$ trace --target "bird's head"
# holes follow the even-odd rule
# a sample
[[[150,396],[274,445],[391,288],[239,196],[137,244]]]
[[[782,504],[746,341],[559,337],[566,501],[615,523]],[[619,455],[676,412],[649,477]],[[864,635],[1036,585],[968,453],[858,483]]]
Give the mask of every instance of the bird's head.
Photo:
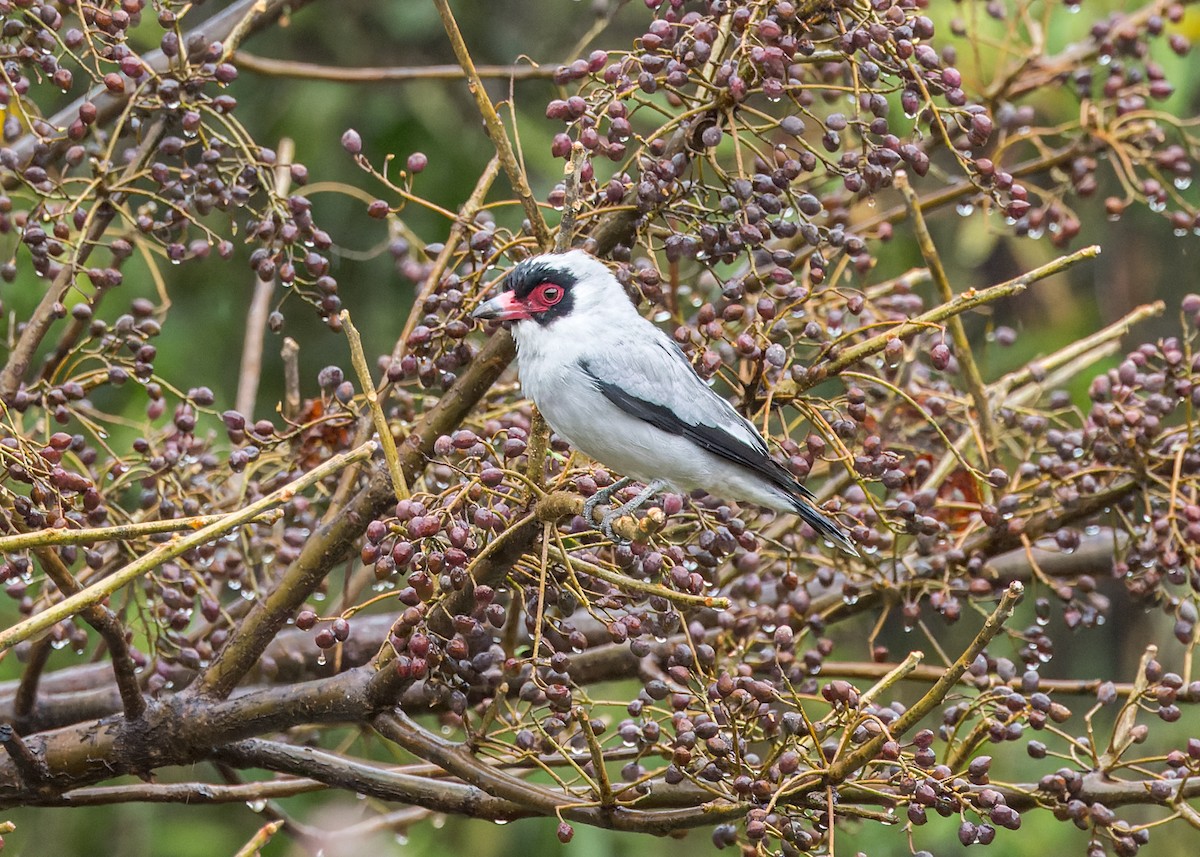
[[[572,316],[590,316],[604,307],[620,306],[629,307],[630,303],[618,281],[600,261],[579,249],[564,253],[539,255],[520,262],[506,277],[500,295],[480,305],[471,315],[475,318],[523,322],[531,321],[543,327]]]

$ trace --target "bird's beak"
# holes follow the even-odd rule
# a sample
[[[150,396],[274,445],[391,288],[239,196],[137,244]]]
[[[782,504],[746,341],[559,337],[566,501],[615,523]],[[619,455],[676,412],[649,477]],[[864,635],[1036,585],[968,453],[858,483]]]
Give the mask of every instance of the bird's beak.
[[[472,318],[481,319],[517,320],[531,318],[528,310],[519,300],[512,291],[506,291],[478,306],[472,314]]]

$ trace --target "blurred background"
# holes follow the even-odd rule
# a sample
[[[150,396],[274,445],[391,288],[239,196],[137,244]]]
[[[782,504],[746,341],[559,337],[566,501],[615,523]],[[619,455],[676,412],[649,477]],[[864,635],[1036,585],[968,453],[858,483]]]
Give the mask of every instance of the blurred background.
[[[378,165],[391,152],[398,168],[412,152],[426,153],[430,164],[416,179],[415,191],[451,212],[465,200],[492,152],[464,83],[444,80],[346,84],[269,76],[244,69],[229,91],[239,99],[238,115],[263,146],[294,139],[297,160],[308,166],[316,221],[334,236],[333,271],[343,300],[363,334],[367,355],[389,353],[412,301],[413,285],[397,274],[385,223],[368,217],[363,199],[339,191],[340,184],[398,203],[354,163],[338,141],[348,127],[361,133],[365,153]],[[1163,217],[1135,205],[1116,223],[1105,218],[1103,199],[1117,188],[1103,168],[1101,190],[1077,206],[1083,229],[1071,248],[1100,244],[1104,254],[997,307],[989,320],[972,322],[979,336],[1002,324],[1019,331],[1015,344],[987,346],[984,370],[988,378],[1091,332],[1143,303],[1163,298],[1169,311],[1135,332],[1130,345],[1178,330],[1177,306],[1183,294],[1197,289],[1198,238],[1175,235]],[[0,814],[16,824],[3,854],[204,857],[234,854],[263,822],[252,806],[193,807],[137,805],[82,809],[22,809]],[[423,0],[387,3],[341,0],[311,5],[243,45],[253,55],[337,66],[414,67],[454,62],[433,5]],[[558,65],[598,47],[627,48],[650,20],[644,4],[559,0],[474,0],[454,4],[477,64]],[[246,309],[255,281],[248,265],[214,259],[167,269],[172,309],[155,368],[181,390],[202,383],[214,388],[217,412],[233,406]],[[348,850],[327,849],[325,855],[551,855],[568,852],[577,857],[716,852],[705,830],[678,841],[661,841],[579,827],[570,846],[559,845],[553,820],[529,820],[504,825],[436,818],[400,834],[388,830],[364,839],[347,835]],[[958,288],[1006,280],[1059,255],[1046,239],[1017,239],[985,219],[951,208],[928,216],[951,278]],[[1168,620],[1155,613],[1118,612],[1101,628],[1077,632],[1075,651],[1059,651],[1046,676],[1129,676],[1143,647]],[[311,395],[321,366],[347,363],[344,338],[331,332],[310,306],[296,300],[282,302],[283,331],[268,334],[259,406],[279,400],[283,389],[279,348],[284,334],[301,342],[302,387]],[[544,118],[545,105],[558,91],[545,79],[511,83],[524,161],[535,192],[543,198],[561,177],[561,163],[550,156],[550,139],[561,126]],[[1088,836],[1030,812],[1020,834],[1000,831],[992,853],[1084,852]],[[328,830],[351,826],[379,808],[353,796],[288,798],[280,805],[306,823]],[[1113,0],[1089,0],[1081,14],[1054,13],[1045,36],[1051,53],[1082,37],[1104,10],[1135,6]],[[840,853],[898,854],[907,852],[902,828],[838,829],[835,846]],[[1160,60],[1177,90],[1163,108],[1183,118],[1196,116],[1200,78],[1164,47]],[[883,280],[922,263],[901,224],[866,282]],[[1077,115],[1080,103],[1069,87],[1049,87],[1028,97],[1044,125]],[[441,241],[450,225],[441,214],[410,205],[400,215],[412,232],[429,242]],[[960,851],[953,824],[934,821],[919,831],[914,845],[940,855]],[[40,284],[21,278],[0,288],[5,309],[22,318],[41,296]],[[131,385],[97,406],[143,420],[145,401]],[[113,304],[154,295],[154,283],[131,265]],[[1178,831],[1151,843],[1150,855],[1189,854],[1196,846]],[[947,34],[950,18],[983,4],[933,3],[928,13]],[[273,857],[310,853],[280,834],[262,853]],[[959,61],[970,91],[970,77],[992,73],[986,57]],[[596,44],[585,40],[596,22],[611,13],[615,20]],[[1184,708],[1181,732],[1200,735],[1195,710]],[[1177,29],[1195,37],[1200,17],[1193,11]],[[152,49],[161,31],[150,21],[141,47]],[[0,662],[0,680],[18,676],[20,664]],[[492,99],[506,98],[510,82],[492,81]],[[180,770],[180,779],[210,777],[212,772]],[[863,628],[843,627],[836,634],[862,634]],[[1076,393],[1085,391],[1091,376],[1080,379]],[[909,648],[896,638],[892,652]]]

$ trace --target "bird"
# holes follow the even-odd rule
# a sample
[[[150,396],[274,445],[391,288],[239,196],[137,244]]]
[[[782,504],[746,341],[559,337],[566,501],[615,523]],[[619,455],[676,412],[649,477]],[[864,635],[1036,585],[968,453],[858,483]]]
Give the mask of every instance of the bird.
[[[849,554],[858,554],[844,530],[814,506],[815,496],[772,457],[761,433],[701,378],[678,345],[639,312],[607,265],[581,249],[533,256],[519,262],[503,279],[500,294],[480,304],[472,313],[474,319],[512,322],[521,387],[551,428],[570,445],[623,477],[587,500],[583,515],[591,524],[595,508],[634,480],[646,486],[633,500],[603,514],[602,533],[615,542],[612,523],[667,488],[687,493],[699,489],[718,498],[752,502],[776,511],[795,513],[826,539]]]

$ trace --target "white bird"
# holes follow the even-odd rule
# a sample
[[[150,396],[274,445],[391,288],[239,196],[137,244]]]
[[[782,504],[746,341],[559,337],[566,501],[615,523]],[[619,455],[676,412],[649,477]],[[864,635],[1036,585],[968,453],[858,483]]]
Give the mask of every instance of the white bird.
[[[849,553],[858,554],[843,530],[813,506],[814,495],[771,457],[763,435],[700,378],[681,350],[665,333],[639,314],[620,284],[604,264],[583,251],[541,255],[521,261],[506,277],[501,294],[476,308],[473,318],[512,321],[522,387],[551,428],[578,450],[626,477],[591,498],[584,511],[590,523],[593,509],[634,478],[647,486],[634,500],[606,514],[602,528],[611,539],[613,521],[639,507],[654,494],[669,486],[686,493],[699,488],[714,496],[746,501],[799,515],[819,533]]]

